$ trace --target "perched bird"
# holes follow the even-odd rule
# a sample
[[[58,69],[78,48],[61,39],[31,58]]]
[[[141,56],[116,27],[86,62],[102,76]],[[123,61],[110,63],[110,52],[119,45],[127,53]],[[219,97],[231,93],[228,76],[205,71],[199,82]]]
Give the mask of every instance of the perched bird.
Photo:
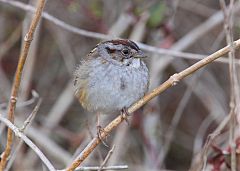
[[[146,56],[133,41],[125,39],[119,39],[115,40],[105,41],[98,44],[80,63],[75,72],[75,77],[74,84],[75,94],[82,106],[84,108],[89,111],[104,114],[112,114],[120,111],[125,112],[125,109],[144,96],[144,95],[148,89],[149,81],[149,72],[147,67],[143,60]]]

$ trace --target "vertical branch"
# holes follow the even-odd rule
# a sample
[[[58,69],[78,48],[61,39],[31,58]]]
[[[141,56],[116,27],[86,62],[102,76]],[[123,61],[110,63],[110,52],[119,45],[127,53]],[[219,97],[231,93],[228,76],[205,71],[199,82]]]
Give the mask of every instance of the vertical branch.
[[[235,63],[234,65],[235,59],[235,50],[233,46],[233,16],[234,0],[230,0],[229,8],[227,8],[224,0],[221,0],[220,3],[223,11],[224,17],[224,26],[226,37],[227,45],[228,43],[230,47],[229,56],[229,69],[231,94],[230,99],[230,115],[231,113],[230,128],[229,142],[231,149],[231,169],[232,171],[236,171],[237,167],[236,163],[236,150],[235,137],[236,117],[237,108],[236,105],[238,104],[239,100],[239,92],[238,88],[239,88],[237,79],[236,70]]]
[[[25,63],[33,37],[35,31],[38,23],[40,19],[45,3],[45,0],[39,0],[35,14],[30,26],[29,30],[24,39],[24,42],[23,49],[21,52],[18,63],[12,88],[11,95],[8,107],[8,118],[13,124],[14,120],[14,114],[17,101],[18,93],[21,80],[23,67]],[[8,128],[6,149],[3,154],[0,165],[0,171],[3,171],[6,165],[7,159],[10,154],[13,141],[13,133],[11,129],[9,128]]]

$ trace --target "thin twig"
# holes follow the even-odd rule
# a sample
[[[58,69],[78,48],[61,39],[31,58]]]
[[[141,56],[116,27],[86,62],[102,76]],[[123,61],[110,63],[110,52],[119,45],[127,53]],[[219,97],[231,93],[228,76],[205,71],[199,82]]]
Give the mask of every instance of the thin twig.
[[[100,167],[98,166],[94,166],[86,167],[88,166],[84,166],[82,167],[78,167],[74,170],[77,171],[88,171],[97,170],[95,171],[99,170]],[[126,165],[121,165],[117,166],[111,166],[103,167],[102,170],[119,170],[128,169],[128,166]],[[64,170],[56,170],[59,171],[66,171]]]
[[[4,124],[8,126],[9,130],[10,129],[14,132],[16,136],[20,138],[35,152],[47,167],[50,171],[54,171],[56,170],[49,160],[46,157],[38,147],[23,133],[12,123],[7,119],[3,117],[2,116],[0,113],[0,121],[4,123]]]
[[[213,133],[209,134],[209,135],[205,144],[203,148],[201,156],[202,160],[200,161],[203,161],[202,165],[201,165],[199,170],[205,171],[205,170],[207,163],[207,156],[209,148],[211,145],[216,136],[218,136],[229,121],[231,117],[231,112],[229,115],[225,117],[225,118],[221,123],[215,130]]]
[[[8,107],[8,118],[10,121],[10,122],[14,123],[14,114],[17,101],[18,93],[21,80],[22,73],[23,67],[25,63],[29,50],[32,39],[38,23],[40,19],[41,15],[42,12],[45,4],[45,0],[39,0],[35,14],[30,26],[29,30],[24,39],[24,41],[23,50],[22,50],[20,55],[18,64],[13,84],[12,89],[11,95]],[[7,135],[7,142],[5,151],[4,151],[0,165],[0,171],[3,171],[6,165],[7,159],[10,154],[11,150],[12,142],[13,144],[13,138],[12,131],[9,127]]]
[[[230,0],[230,3],[228,9],[224,0],[220,0],[220,3],[223,11],[224,17],[224,28],[226,36],[226,40],[229,45],[230,45],[230,52],[228,53],[229,57],[229,69],[231,94],[230,99],[230,110],[231,116],[229,132],[229,142],[231,149],[231,169],[232,171],[236,171],[237,167],[236,154],[235,132],[236,120],[236,103],[237,105],[236,97],[238,92],[236,91],[236,87],[238,87],[237,83],[236,74],[236,70],[234,62],[235,62],[235,50],[233,47],[233,28],[232,30],[233,24],[233,16],[234,4],[234,0]]]
[[[167,89],[175,85],[181,80],[191,74],[208,64],[215,60],[221,56],[229,52],[230,50],[230,46],[226,46],[198,62],[182,71],[173,75],[166,81],[158,87],[154,89],[151,93],[148,94],[128,108],[128,113],[132,113],[141,107],[153,98],[165,91]],[[76,160],[67,168],[67,171],[72,171],[80,165],[96,147],[97,145],[101,143],[101,140],[97,137],[95,137],[85,148],[80,154]],[[101,134],[102,139],[105,139],[113,129],[117,127],[124,119],[120,114],[118,117],[117,117],[105,127],[103,132]],[[233,43],[235,49],[240,47],[240,39],[239,39]]]
[[[39,97],[38,93],[34,90],[33,89],[31,93],[32,97],[32,98],[28,100],[24,101],[18,101],[17,105],[16,103],[16,108],[19,108],[28,106],[34,103]],[[1,104],[0,105],[0,110],[5,109],[6,109],[8,104],[7,103],[3,103]]]
[[[204,136],[208,135],[209,127],[213,125],[216,122],[218,126],[226,116],[222,117],[216,114],[216,115],[212,112],[208,114],[207,117],[205,117],[201,123],[194,139],[193,152],[194,155],[199,154],[199,151],[201,151],[205,143],[206,137]],[[193,156],[191,163],[192,167],[196,161]],[[221,119],[221,122],[216,121],[219,119]]]
[[[36,63],[38,55],[37,53],[38,51],[38,46],[40,38],[40,28],[41,20],[40,20],[38,25],[34,34],[34,39],[31,43],[31,48],[30,48],[28,53],[28,57],[25,63],[23,72],[22,76],[21,85],[21,91],[19,96],[20,98],[20,100],[27,100],[31,91],[32,82],[33,80],[34,70],[36,67]],[[23,28],[22,31],[22,38],[21,42],[24,42],[24,36],[27,32],[32,19],[32,13],[28,12],[25,17],[22,23],[21,23]],[[37,1],[35,0],[29,0],[28,3],[33,5],[35,6],[37,5]]]
[[[41,150],[42,148],[48,154],[52,156],[63,164],[66,165],[71,161],[71,154],[67,151],[64,149],[53,140],[50,137],[46,136],[46,135],[43,131],[39,130],[39,128],[35,126],[30,126],[32,127],[28,127],[27,131],[26,129],[26,134],[34,141],[41,146]],[[26,156],[26,160],[30,160],[32,159],[28,157],[30,156]],[[19,121],[21,122],[20,118]],[[24,159],[25,161],[25,158]]]
[[[203,148],[199,153],[199,157],[196,158],[200,158],[193,164],[189,170],[190,171],[206,171],[207,161],[208,152],[211,145],[214,140],[221,132],[229,122],[231,117],[231,114],[228,114],[219,125],[211,134],[209,134]]]
[[[104,34],[93,32],[82,29],[80,29],[69,24],[53,16],[46,12],[42,12],[42,17],[53,23],[58,26],[66,30],[76,34],[92,38],[103,39],[101,40],[114,39],[118,37],[116,37]],[[196,54],[192,53],[182,52],[175,50],[170,49],[166,49],[155,47],[141,43],[137,42],[137,43],[141,49],[154,53],[164,55],[178,57],[188,59],[198,60],[202,59],[207,55]],[[33,12],[36,10],[33,6],[18,1],[10,0],[12,1],[6,0],[0,0],[0,2],[2,2],[13,6],[22,9],[26,11]],[[203,26],[201,27],[205,27],[209,25],[210,24],[211,27],[215,22],[220,23],[222,20],[222,18],[216,18],[220,15],[217,12],[211,19],[210,21]],[[216,62],[228,63],[228,60],[224,58],[220,58],[215,61]],[[240,64],[240,60],[236,60],[236,64]],[[193,34],[199,34],[197,32]]]
[[[20,131],[24,133],[24,132],[29,125],[30,127],[30,125],[35,117],[38,111],[42,101],[42,99],[40,98],[37,103],[37,105],[36,105],[31,113],[25,121],[22,127],[22,128],[19,129]],[[23,140],[22,140],[17,144],[17,148],[16,146],[15,150],[11,156],[11,158],[10,158],[5,170],[7,171],[10,170],[11,167],[17,155],[17,154],[22,146],[23,142]]]
[[[115,145],[113,145],[113,146],[109,151],[107,155],[101,165],[99,169],[97,170],[99,171],[103,170],[103,168],[106,164],[110,158],[115,148]]]
[[[20,131],[24,132],[24,131],[27,127],[32,121],[35,117],[36,113],[37,113],[42,102],[42,99],[40,98],[37,104],[31,113],[26,120],[25,120],[23,125],[20,129]]]

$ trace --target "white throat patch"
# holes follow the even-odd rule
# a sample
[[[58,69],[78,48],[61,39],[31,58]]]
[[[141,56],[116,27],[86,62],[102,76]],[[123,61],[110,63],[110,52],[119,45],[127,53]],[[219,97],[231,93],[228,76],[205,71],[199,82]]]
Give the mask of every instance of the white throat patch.
[[[140,61],[141,63],[140,59],[135,59],[137,58],[133,59],[132,64],[131,62],[131,66],[135,68],[139,68],[141,65]]]

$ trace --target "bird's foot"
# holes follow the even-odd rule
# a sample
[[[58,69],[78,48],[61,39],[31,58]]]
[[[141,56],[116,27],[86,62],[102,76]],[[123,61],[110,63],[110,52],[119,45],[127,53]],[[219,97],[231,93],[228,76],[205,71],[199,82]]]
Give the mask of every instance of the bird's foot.
[[[130,115],[126,107],[123,107],[121,110],[121,114],[122,118],[126,121],[129,126],[130,124],[128,118]]]
[[[104,145],[104,146],[109,147],[105,141],[104,140],[102,136],[100,135],[103,133],[107,134],[107,132],[99,125],[97,125],[97,135],[100,140]]]

